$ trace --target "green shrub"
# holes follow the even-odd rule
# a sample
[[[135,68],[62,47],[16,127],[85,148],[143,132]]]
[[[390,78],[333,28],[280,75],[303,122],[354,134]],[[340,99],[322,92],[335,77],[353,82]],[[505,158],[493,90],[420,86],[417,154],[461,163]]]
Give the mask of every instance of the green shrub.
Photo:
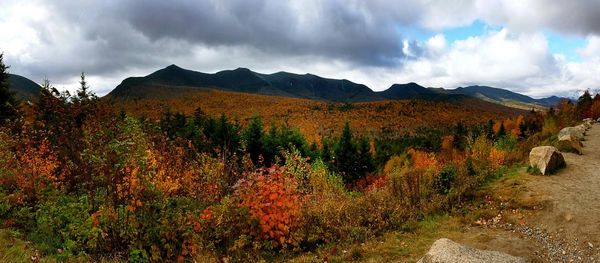
[[[457,168],[451,165],[445,165],[440,172],[435,182],[435,186],[439,194],[448,194],[451,190],[453,188],[454,182],[457,176]]]
[[[35,212],[35,225],[29,231],[28,238],[36,243],[36,245],[44,254],[54,254],[60,251],[57,255],[60,258],[65,258],[69,256],[84,253],[87,246],[87,241],[92,227],[92,223],[88,213],[88,208],[85,197],[79,198],[68,195],[59,195],[56,199],[50,200],[40,204]]]
[[[142,249],[134,249],[130,251],[128,259],[128,262],[135,263],[144,263],[149,262],[149,260],[148,255],[146,251]]]

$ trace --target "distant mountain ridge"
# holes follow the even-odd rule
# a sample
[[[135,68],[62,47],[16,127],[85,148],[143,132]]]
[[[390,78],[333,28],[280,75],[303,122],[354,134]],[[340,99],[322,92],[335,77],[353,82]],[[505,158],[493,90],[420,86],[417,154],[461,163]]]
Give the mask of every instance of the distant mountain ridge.
[[[563,99],[555,96],[539,99],[535,99],[525,95],[503,89],[486,86],[482,86],[474,85],[476,86],[460,87],[452,90],[450,89],[437,89],[439,92],[453,94],[461,94],[470,96],[493,102],[502,103],[519,103],[525,105],[537,105],[546,107],[550,107],[555,105]]]
[[[352,82],[346,79],[330,79],[311,74],[298,74],[283,72],[268,74],[257,73],[246,68],[240,68],[212,73],[204,73],[181,68],[174,64],[143,77],[131,77],[124,80],[105,97],[110,98],[133,99],[141,99],[150,97],[177,96],[175,88],[219,89],[229,91],[281,96],[339,102],[361,102],[403,99],[418,99],[438,101],[459,101],[468,97],[472,97],[504,105],[515,106],[522,108],[537,106],[549,107],[554,105],[564,98],[554,96],[541,99],[536,99],[507,90],[485,86],[478,86],[460,87],[456,89],[427,88],[413,82],[404,84],[395,84],[383,91],[374,91],[365,85]],[[13,85],[21,97],[30,97],[34,90],[39,90],[39,85],[15,74]],[[165,94],[161,89],[169,92],[172,94]],[[167,86],[171,89],[162,89]]]
[[[382,99],[366,86],[346,80],[329,79],[310,74],[302,75],[284,72],[280,72],[272,74],[260,74],[245,68],[221,71],[213,74],[199,72],[183,69],[175,65],[171,65],[144,77],[132,77],[126,79],[106,96],[110,97],[133,98],[142,98],[146,96],[145,88],[158,86],[206,88],[214,88],[232,91],[312,99],[318,99],[334,101],[370,101]]]

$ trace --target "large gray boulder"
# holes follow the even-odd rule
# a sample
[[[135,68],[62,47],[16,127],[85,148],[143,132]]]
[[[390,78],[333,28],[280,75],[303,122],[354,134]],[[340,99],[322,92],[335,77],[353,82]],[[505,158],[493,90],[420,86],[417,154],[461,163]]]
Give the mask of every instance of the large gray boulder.
[[[427,254],[416,263],[486,263],[490,262],[505,263],[524,263],[528,261],[523,258],[517,257],[504,253],[496,251],[480,250],[457,243],[445,238],[441,238],[434,242]]]
[[[562,129],[561,129],[558,135],[559,138],[564,136],[567,135],[571,135],[575,136],[578,140],[584,140],[585,129],[583,129],[575,127],[566,127]]]
[[[554,172],[566,166],[566,164],[563,156],[555,147],[551,146],[540,146],[532,149],[529,156],[530,166],[538,168],[543,175],[549,174]]]
[[[580,155],[583,154],[583,145],[575,136],[571,135],[564,135],[561,137],[559,137],[558,145],[558,149],[562,152],[571,152],[576,153]]]

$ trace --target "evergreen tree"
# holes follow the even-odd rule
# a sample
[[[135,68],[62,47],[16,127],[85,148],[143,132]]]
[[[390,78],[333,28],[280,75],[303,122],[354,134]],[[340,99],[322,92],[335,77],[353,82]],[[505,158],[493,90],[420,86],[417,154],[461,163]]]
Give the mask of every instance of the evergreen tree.
[[[334,150],[335,161],[335,166],[337,170],[342,176],[343,180],[347,183],[352,183],[356,180],[361,177],[360,170],[357,164],[357,148],[353,141],[352,134],[348,122],[346,122],[342,132],[342,134]]]
[[[328,163],[328,164],[332,161],[332,157],[331,150],[329,142],[324,139],[322,139],[322,147],[320,157],[321,155],[321,159],[324,163]]]
[[[591,107],[593,103],[593,99],[588,89],[579,97],[576,108],[577,116],[582,119],[588,117],[588,114]]]
[[[250,121],[248,126],[243,135],[246,145],[246,150],[250,155],[252,162],[256,165],[262,164],[260,159],[264,152],[264,144],[263,139],[264,141],[263,130],[263,124],[261,118],[255,115]]]
[[[373,162],[370,150],[370,144],[368,138],[364,137],[363,137],[359,140],[358,147],[358,160],[359,176],[361,176],[373,170]]]
[[[502,137],[506,136],[506,130],[504,125],[503,122],[501,122],[499,130],[497,136],[498,138],[502,138]]]
[[[318,147],[317,143],[313,141],[313,142],[310,146],[309,150],[309,154],[308,154],[311,159],[311,160],[315,160],[319,158],[320,156],[319,148]]]
[[[3,63],[3,53],[0,53],[0,125],[11,123],[17,118],[18,112],[18,102],[16,98],[14,93],[10,89],[9,75],[7,71],[9,67]]]
[[[203,110],[199,107],[197,108],[196,108],[193,114],[193,120],[195,125],[199,127],[202,127],[204,124],[207,118],[207,116]]]
[[[493,125],[494,127],[494,122],[493,120],[489,120],[486,125],[485,129],[486,135],[487,138],[491,140],[494,138],[494,132]]]
[[[272,122],[268,133],[264,135],[263,145],[264,149],[263,158],[264,158],[265,166],[269,166],[276,161],[275,158],[279,155],[280,147],[281,143],[279,133],[276,125]]]
[[[76,95],[75,99],[80,101],[82,102],[86,102],[90,100],[95,99],[95,95],[89,91],[89,85],[88,87],[87,82],[85,79],[85,74],[86,73],[82,72],[80,78],[80,86],[78,90],[76,91]]]

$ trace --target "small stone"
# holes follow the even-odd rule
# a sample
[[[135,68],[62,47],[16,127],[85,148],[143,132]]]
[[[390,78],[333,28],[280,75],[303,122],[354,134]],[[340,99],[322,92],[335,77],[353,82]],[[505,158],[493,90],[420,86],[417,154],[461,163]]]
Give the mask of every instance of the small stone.
[[[593,248],[594,247],[592,243],[590,242],[588,242],[588,246],[591,248]]]

